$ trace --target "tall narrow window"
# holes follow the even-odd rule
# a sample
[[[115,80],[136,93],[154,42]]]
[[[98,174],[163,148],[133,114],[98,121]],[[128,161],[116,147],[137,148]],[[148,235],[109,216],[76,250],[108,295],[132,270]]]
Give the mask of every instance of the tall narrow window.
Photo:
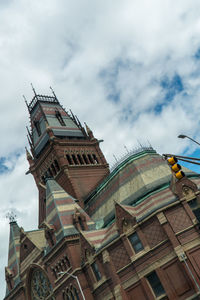
[[[156,297],[158,297],[166,293],[165,292],[165,291],[155,271],[153,271],[153,272],[146,276],[146,277],[150,284]]]
[[[53,177],[53,174],[51,169],[49,167],[48,170],[48,174],[50,178]]]
[[[45,176],[42,176],[41,179],[42,179],[42,183],[45,184]]]
[[[135,252],[136,253],[137,253],[143,250],[144,248],[139,238],[137,233],[134,233],[128,237],[131,244]]]
[[[78,221],[80,225],[82,231],[84,231],[85,230],[83,222],[81,217],[79,215],[78,220]]]
[[[58,172],[60,169],[59,165],[57,160],[54,160],[55,167]]]
[[[99,162],[95,154],[92,155],[95,163],[96,164],[100,163]]]
[[[70,165],[74,164],[73,163],[71,158],[69,154],[67,154],[66,157],[69,164]]]
[[[41,134],[41,130],[40,126],[39,121],[34,121],[34,123],[38,136],[42,135]]]
[[[75,164],[78,165],[79,164],[77,159],[75,155],[73,154],[72,153],[72,158]]]
[[[59,122],[61,126],[65,126],[66,125],[62,117],[61,113],[57,110],[55,110],[55,115]]]
[[[85,164],[84,163],[82,158],[81,155],[77,154],[78,159],[81,165]]]
[[[53,175],[57,175],[55,174],[57,173],[54,165],[52,162],[51,166],[51,170],[52,168]]]
[[[195,199],[189,202],[188,203],[193,212],[196,217],[199,223],[200,221],[200,208],[198,207],[197,200]]]
[[[88,154],[88,158],[90,163],[93,164],[94,164],[92,157],[90,154]]]
[[[99,281],[102,277],[97,264],[95,261],[91,266],[95,276],[96,280]]]
[[[89,164],[88,160],[85,154],[81,155],[83,156],[83,161],[84,159],[85,164]]]

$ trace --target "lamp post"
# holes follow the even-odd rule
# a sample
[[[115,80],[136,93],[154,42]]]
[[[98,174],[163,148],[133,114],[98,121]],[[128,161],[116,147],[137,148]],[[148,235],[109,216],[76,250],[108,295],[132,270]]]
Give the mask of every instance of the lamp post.
[[[82,296],[83,300],[85,300],[85,296],[84,296],[82,288],[79,281],[78,277],[66,271],[64,272],[59,272],[58,274],[62,275],[67,274],[75,279],[76,279],[78,285]]]
[[[183,138],[181,139],[188,138],[189,139],[200,146],[200,143],[195,140],[192,138],[186,135],[181,134],[177,137],[179,138]]]
[[[183,261],[186,266],[186,267],[188,270],[196,286],[198,290],[199,293],[200,291],[200,287],[195,278],[188,264],[187,263],[185,254],[181,254],[181,257]]]

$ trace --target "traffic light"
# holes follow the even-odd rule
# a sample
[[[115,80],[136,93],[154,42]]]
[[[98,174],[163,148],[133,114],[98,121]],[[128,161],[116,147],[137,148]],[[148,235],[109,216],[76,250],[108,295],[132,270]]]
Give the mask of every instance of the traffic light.
[[[170,157],[167,159],[168,163],[171,167],[171,169],[174,173],[176,178],[179,179],[183,178],[185,175],[185,173],[181,170],[181,166],[176,162],[178,161],[176,157],[175,156],[171,156],[173,157]]]

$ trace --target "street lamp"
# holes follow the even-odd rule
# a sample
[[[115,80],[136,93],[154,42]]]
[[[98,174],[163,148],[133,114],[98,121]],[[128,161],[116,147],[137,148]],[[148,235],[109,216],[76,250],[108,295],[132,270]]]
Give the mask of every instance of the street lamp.
[[[76,279],[78,285],[82,296],[83,300],[85,300],[85,296],[84,296],[82,288],[79,281],[78,277],[66,271],[64,272],[59,272],[58,275],[62,275],[67,274],[75,279]]]
[[[195,140],[192,138],[186,135],[181,134],[177,137],[179,138],[183,138],[181,139],[187,138],[191,140],[195,143],[199,145],[200,145],[200,143]]]

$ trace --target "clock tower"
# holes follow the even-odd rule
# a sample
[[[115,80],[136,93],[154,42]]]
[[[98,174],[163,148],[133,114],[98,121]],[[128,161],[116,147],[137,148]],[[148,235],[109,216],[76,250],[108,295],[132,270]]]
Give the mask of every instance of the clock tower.
[[[84,209],[84,198],[92,192],[95,188],[109,173],[109,166],[99,146],[100,141],[95,138],[90,128],[85,123],[85,129],[81,124],[77,117],[71,112],[67,113],[58,100],[54,92],[52,96],[48,96],[35,94],[31,102],[27,105],[30,116],[30,131],[28,128],[28,137],[31,153],[27,149],[27,157],[30,167],[27,173],[31,173],[34,177],[37,186],[39,191],[39,228],[45,218],[46,205],[45,192],[46,187],[45,184],[47,178],[54,178],[59,185],[68,193],[79,201],[79,205]]]

